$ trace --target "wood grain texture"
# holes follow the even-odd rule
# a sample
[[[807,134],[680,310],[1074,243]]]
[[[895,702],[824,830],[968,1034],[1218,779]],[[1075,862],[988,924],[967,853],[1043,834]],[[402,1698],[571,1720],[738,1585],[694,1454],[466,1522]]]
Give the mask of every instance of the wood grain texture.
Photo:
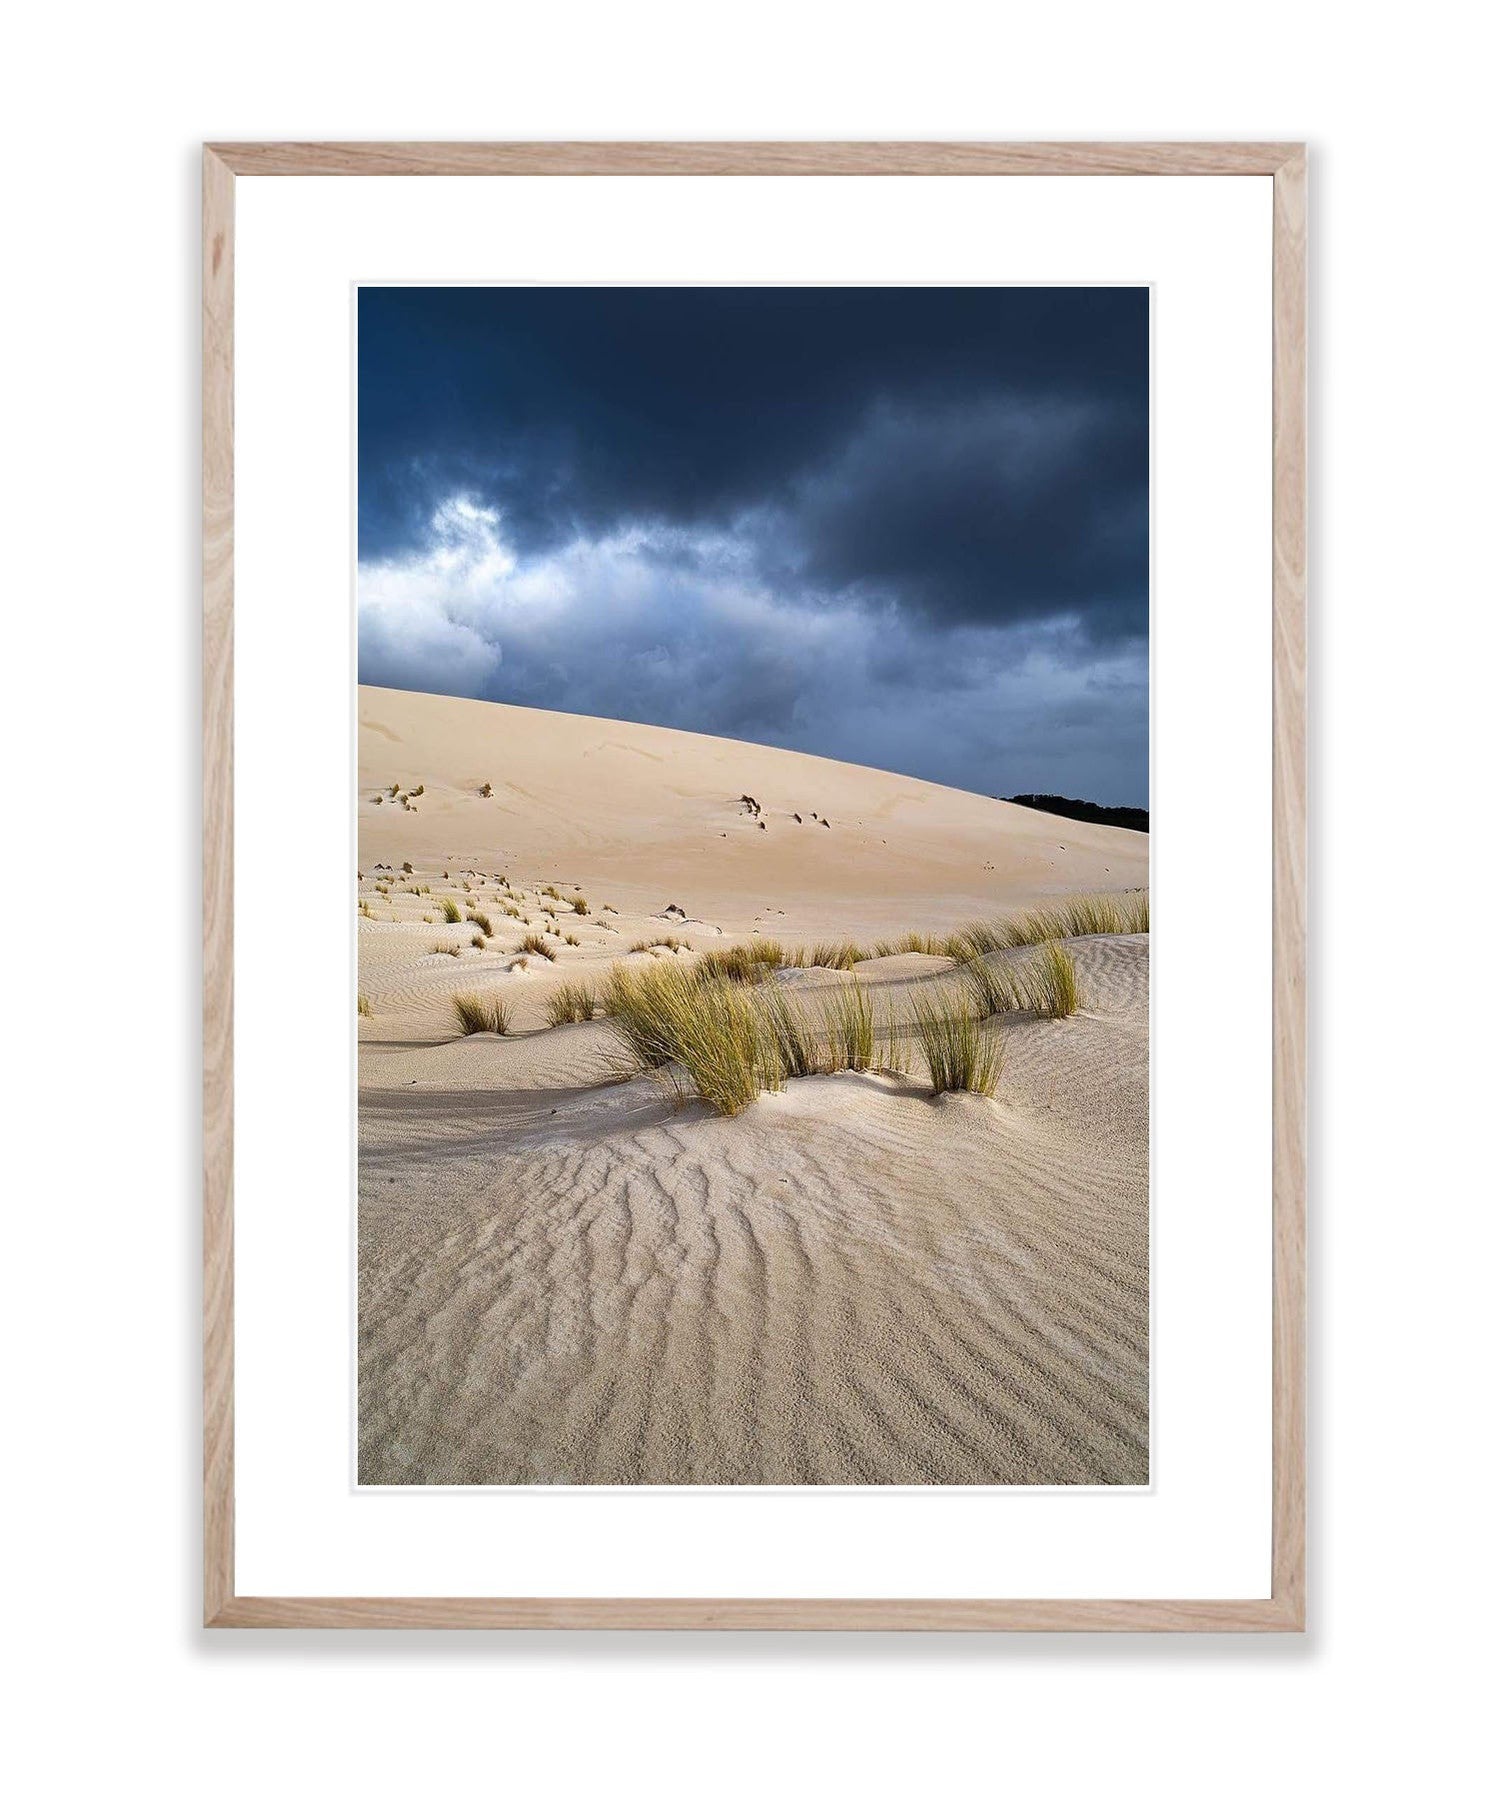
[[[1305,1627],[1305,798],[1306,412],[1306,157],[1300,144],[229,144],[206,147],[203,162],[203,505],[204,661],[204,1622],[216,1628],[1297,1632]],[[1273,175],[1273,721],[1274,980],[1272,1595],[1265,1600],[824,1599],[813,1598],[248,1597],[235,1594],[233,1512],[232,937],[233,279],[236,175]]]
[[[1305,1181],[1306,729],[1306,157],[1299,150],[1274,175],[1272,299],[1273,317],[1272,636],[1273,1046],[1273,1343],[1272,1593],[1305,1620],[1305,1280],[1306,1206]]]
[[[329,1597],[268,1598],[236,1597],[210,1623],[214,1628],[507,1629],[700,1629],[858,1631],[1180,1632],[1283,1633],[1302,1629],[1300,1617],[1277,1601],[1023,1601],[1000,1599],[637,1598]]]
[[[221,1616],[233,1593],[233,926],[232,731],[233,697],[233,383],[234,177],[222,160],[205,150],[202,175],[203,249],[202,287],[203,482],[203,1081],[204,1197],[203,1231],[204,1605],[207,1620]]]
[[[235,174],[261,176],[536,176],[935,175],[1273,175],[1298,149],[1285,143],[1210,143],[746,142],[475,142],[223,143],[209,146]]]

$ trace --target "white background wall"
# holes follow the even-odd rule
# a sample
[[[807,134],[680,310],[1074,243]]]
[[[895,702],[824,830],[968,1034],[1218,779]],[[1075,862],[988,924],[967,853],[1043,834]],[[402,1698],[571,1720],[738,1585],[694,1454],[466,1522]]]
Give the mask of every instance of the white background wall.
[[[339,6],[264,0],[253,9],[83,6],[24,13],[7,31],[3,425],[7,1043],[3,1433],[12,1516],[4,1607],[18,1750],[36,1759],[20,1790],[269,1793],[440,1791],[1029,1791],[1175,1794],[1465,1789],[1479,1753],[1481,1605],[1493,1586],[1490,1392],[1477,1381],[1494,1293],[1491,940],[1494,414],[1493,174],[1479,8],[1075,3],[1058,7],[798,5]],[[214,1636],[196,1629],[197,143],[205,137],[573,136],[1309,137],[1314,150],[1314,982],[1312,1632],[1303,1640]]]

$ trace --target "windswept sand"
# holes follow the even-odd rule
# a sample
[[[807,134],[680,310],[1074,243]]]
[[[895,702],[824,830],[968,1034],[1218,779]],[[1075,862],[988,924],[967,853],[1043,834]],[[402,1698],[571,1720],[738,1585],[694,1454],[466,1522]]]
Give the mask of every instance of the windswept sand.
[[[601,1021],[547,1028],[544,1001],[559,981],[601,977],[638,940],[668,934],[699,950],[772,935],[790,944],[948,927],[1062,894],[1145,886],[1149,841],[875,771],[726,740],[480,703],[362,689],[360,757],[360,986],[372,1013],[360,1019],[360,1478],[367,1483],[1136,1483],[1148,1480],[1148,936],[1073,940],[1084,1005],[1073,1019],[993,1022],[1007,1050],[997,1097],[931,1096],[916,1056],[911,1076],[847,1074],[796,1081],[732,1119],[672,1099],[658,1081],[611,1081],[612,1027]],[[895,1019],[957,979],[947,958],[904,954],[864,962],[856,972]],[[450,996],[494,990],[512,1005],[514,1035],[455,1037]],[[504,902],[579,938],[551,963],[514,955],[525,926],[501,915]],[[434,923],[448,894],[495,925],[490,947],[469,948],[474,926]],[[795,1003],[855,976],[815,968],[776,976]],[[587,895],[586,917],[538,893],[542,884]],[[395,872],[389,895],[374,892],[377,863]],[[387,791],[425,787],[409,811]]]

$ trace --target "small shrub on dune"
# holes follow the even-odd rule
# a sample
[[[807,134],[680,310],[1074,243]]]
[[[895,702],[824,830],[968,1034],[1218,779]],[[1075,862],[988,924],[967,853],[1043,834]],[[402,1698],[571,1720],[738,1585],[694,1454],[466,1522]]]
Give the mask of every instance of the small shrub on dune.
[[[483,951],[486,947],[490,939],[482,932],[475,932],[470,939],[472,948]]]
[[[674,936],[659,936],[648,940],[644,939],[638,940],[632,945],[630,953],[645,953],[657,948],[666,948],[674,954],[691,947],[688,943]]]
[[[444,954],[457,958],[461,953],[462,945],[456,942],[446,940],[432,945],[429,953],[438,954]]]
[[[360,994],[357,999],[357,1010],[358,1016],[368,1018],[373,1017],[373,1009],[370,1001],[365,995]]]
[[[548,1021],[554,1026],[590,1021],[593,1017],[597,1006],[597,999],[592,986],[581,982],[565,982],[553,991],[547,1002]]]
[[[569,946],[577,947],[581,947],[581,941],[574,933],[567,933],[562,940]]]
[[[555,961],[555,951],[551,945],[547,943],[544,937],[534,932],[524,936],[519,947],[522,952],[540,956],[549,961]]]
[[[989,1096],[996,1090],[1002,1063],[1002,1048],[998,1037],[985,1033],[975,1012],[965,1004],[945,1006],[919,997],[912,1005],[916,1034],[927,1063],[933,1092],[967,1091]]]
[[[510,1024],[509,1010],[503,998],[495,994],[466,993],[454,996],[452,1003],[458,1027],[464,1035],[488,1033],[498,1035],[508,1035]]]
[[[460,907],[450,898],[446,898],[441,903],[441,910],[446,923],[455,924],[462,922],[462,913]]]
[[[474,923],[486,937],[491,937],[495,934],[490,917],[486,914],[472,909],[468,915],[469,922]]]
[[[578,917],[587,916],[590,910],[589,903],[585,897],[579,895],[573,897],[570,902],[573,911]]]

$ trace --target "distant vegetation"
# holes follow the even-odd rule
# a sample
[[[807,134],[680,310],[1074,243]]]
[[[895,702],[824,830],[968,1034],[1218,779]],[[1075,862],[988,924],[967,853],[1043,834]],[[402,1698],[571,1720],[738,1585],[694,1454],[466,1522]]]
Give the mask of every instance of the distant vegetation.
[[[1071,799],[1052,794],[1022,794],[1009,796],[1010,802],[1044,812],[1082,822],[1102,824],[1143,832],[1149,831],[1149,812],[1142,808],[1101,806],[1091,802]]]

